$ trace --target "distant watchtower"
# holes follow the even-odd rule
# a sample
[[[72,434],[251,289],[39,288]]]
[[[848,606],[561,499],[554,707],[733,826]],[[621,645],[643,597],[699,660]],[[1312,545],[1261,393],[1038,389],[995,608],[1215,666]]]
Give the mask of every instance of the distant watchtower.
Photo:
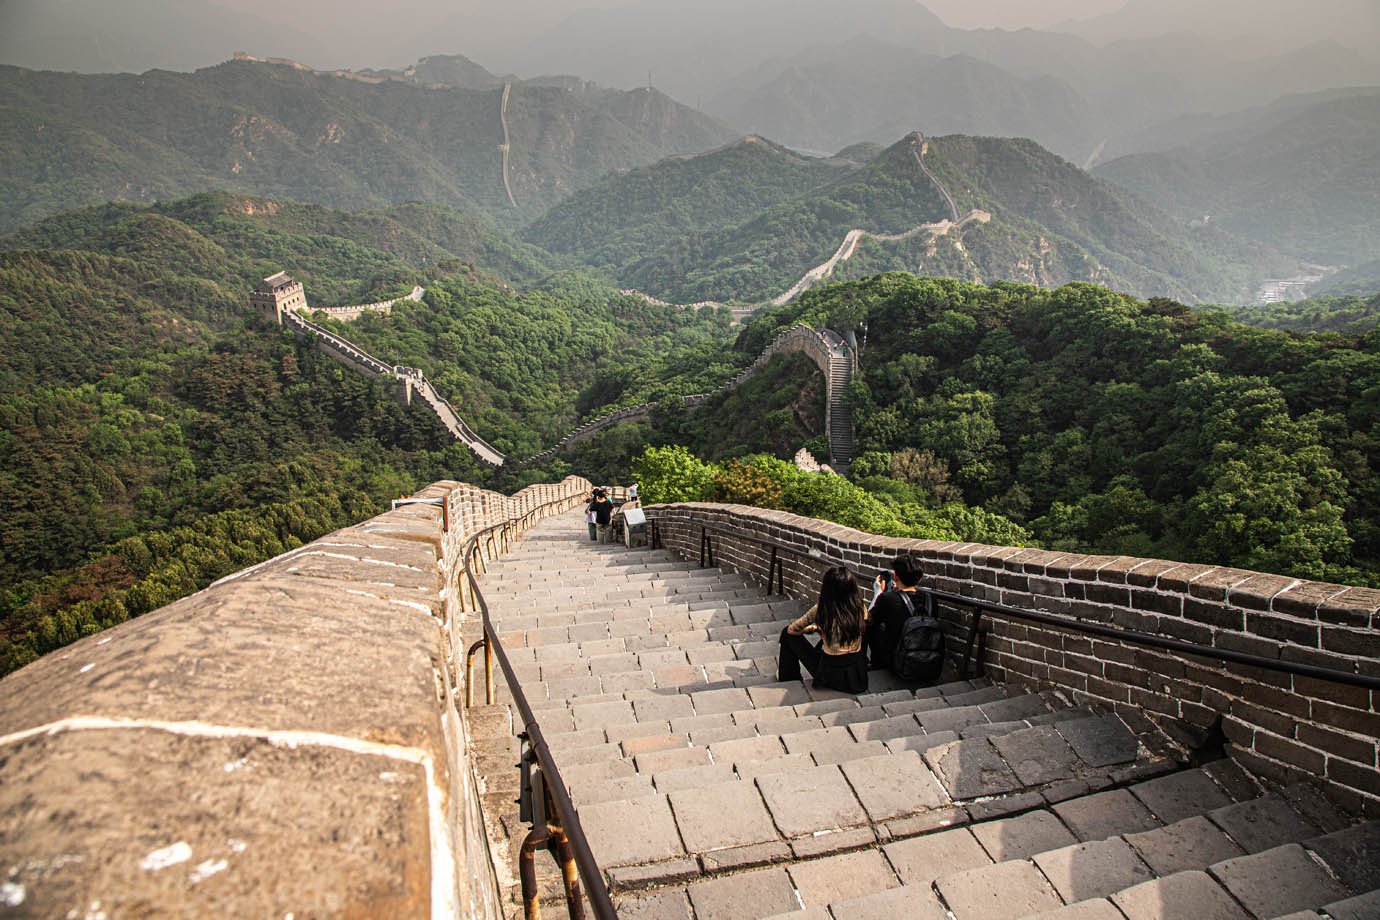
[[[266,278],[256,286],[251,295],[251,304],[277,323],[281,325],[283,312],[305,309],[307,305],[303,285],[285,272],[279,272]]]

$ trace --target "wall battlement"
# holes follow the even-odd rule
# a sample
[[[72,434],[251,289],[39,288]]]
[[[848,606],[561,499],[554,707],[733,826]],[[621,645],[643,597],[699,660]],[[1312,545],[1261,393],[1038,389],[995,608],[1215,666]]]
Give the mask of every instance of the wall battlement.
[[[96,902],[107,915],[296,916],[500,917],[456,693],[465,651],[459,644],[460,599],[456,568],[468,537],[485,527],[532,510],[562,511],[587,499],[590,483],[573,477],[557,485],[532,486],[510,497],[454,482],[437,482],[417,495],[446,501],[449,530],[437,505],[405,505],[228,577],[193,595],[56,652],[0,680],[0,861],[8,868],[6,902],[36,916],[87,915]]]

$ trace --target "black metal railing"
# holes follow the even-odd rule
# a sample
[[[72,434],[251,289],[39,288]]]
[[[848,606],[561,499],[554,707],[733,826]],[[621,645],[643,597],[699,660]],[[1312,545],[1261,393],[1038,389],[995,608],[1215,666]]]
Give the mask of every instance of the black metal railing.
[[[982,616],[987,614],[1037,623],[1055,628],[1113,639],[1142,647],[1183,653],[1205,658],[1380,691],[1380,677],[1252,654],[1091,622],[1047,612],[1009,607],[956,594],[921,588],[920,593],[929,595],[937,602],[972,609],[959,675],[968,677],[975,659],[980,663],[984,633],[981,628]],[[782,553],[827,562],[827,554],[787,545],[771,537],[754,534],[727,525],[700,523],[700,566],[714,566],[714,535],[719,534],[771,547],[772,555],[767,580],[767,592],[772,594],[772,581],[775,576],[778,594],[784,594]],[[649,510],[654,546],[661,546],[661,533],[657,521]]]
[[[509,548],[541,516],[563,504],[566,511],[583,503],[583,496],[565,496],[537,506],[522,515],[479,531],[467,542],[462,559],[470,600],[481,616],[483,636],[468,649],[465,662],[467,707],[473,706],[473,668],[475,656],[482,647],[485,653],[486,702],[494,704],[493,663],[497,659],[524,727],[518,736],[522,743],[520,817],[534,826],[519,850],[519,871],[527,918],[540,917],[534,858],[536,849],[546,847],[561,865],[567,909],[572,920],[584,918],[583,897],[587,898],[598,920],[615,920],[616,914],[605,880],[581,826],[574,805],[557,768],[544,735],[490,619],[487,602],[478,584],[476,568],[485,564],[481,546],[487,547],[490,559]],[[466,585],[461,586],[462,611]]]

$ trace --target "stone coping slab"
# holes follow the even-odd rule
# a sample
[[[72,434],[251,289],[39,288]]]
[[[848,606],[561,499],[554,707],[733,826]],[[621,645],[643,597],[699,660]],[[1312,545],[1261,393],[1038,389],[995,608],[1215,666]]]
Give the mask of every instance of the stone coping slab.
[[[201,737],[147,729],[93,729],[38,736],[0,749],[0,864],[13,868],[6,880],[24,890],[23,910],[33,916],[86,916],[95,901],[108,916],[352,916],[431,916],[433,853],[426,776],[419,763],[307,743],[291,747],[254,737]]]

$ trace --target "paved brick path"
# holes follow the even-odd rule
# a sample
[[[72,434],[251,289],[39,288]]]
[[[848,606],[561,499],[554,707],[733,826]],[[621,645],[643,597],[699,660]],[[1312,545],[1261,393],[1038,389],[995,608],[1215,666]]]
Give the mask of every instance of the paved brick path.
[[[854,697],[774,678],[777,635],[803,604],[770,596],[740,576],[678,560],[667,552],[590,543],[581,515],[573,513],[544,522],[483,576],[482,586],[525,693],[532,703],[623,916],[703,920],[791,915],[801,918],[944,917],[971,920],[1056,916],[1061,920],[1260,917],[1343,902],[1380,888],[1380,831],[1374,823],[1355,827],[1307,787],[1268,794],[1229,760],[1182,772],[1152,723],[1076,708],[1063,698],[961,680],[917,689],[874,671],[869,693]],[[474,752],[499,873],[517,917],[515,852],[527,828],[516,819],[517,757],[506,687],[496,706],[471,709]],[[538,859],[547,910],[558,910],[559,877],[544,855]]]

